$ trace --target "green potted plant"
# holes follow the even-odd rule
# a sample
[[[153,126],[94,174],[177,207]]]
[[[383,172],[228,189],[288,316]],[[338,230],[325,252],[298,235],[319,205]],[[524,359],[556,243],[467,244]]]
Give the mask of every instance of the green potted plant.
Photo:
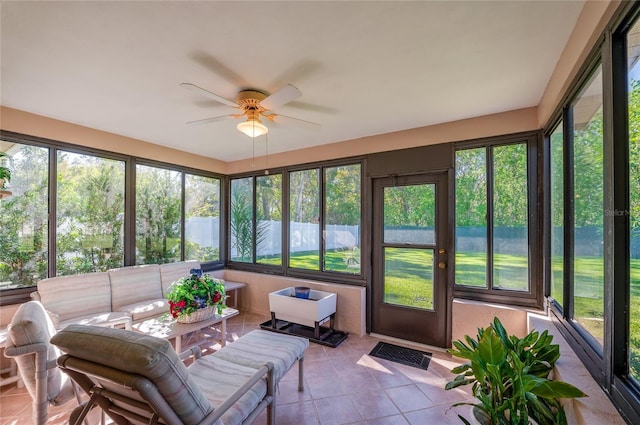
[[[6,157],[6,153],[2,152],[0,152],[0,189],[4,189],[7,182],[10,182],[11,178],[11,172],[8,168],[1,165],[1,158]]]
[[[181,278],[170,286],[167,297],[170,308],[170,314],[181,323],[191,323],[207,319],[211,317],[216,313],[221,314],[225,304],[225,288],[222,280],[212,278],[207,274],[203,274],[200,269],[192,269],[189,276]]]
[[[548,378],[560,356],[559,345],[552,343],[553,337],[546,332],[532,331],[523,338],[508,335],[500,320],[496,317],[490,327],[478,329],[477,340],[465,335],[465,341],[460,340],[453,342],[453,348],[448,351],[453,355],[469,361],[451,370],[458,375],[444,386],[447,390],[471,384],[473,395],[478,399],[477,403],[458,402],[452,406],[467,405],[473,406],[473,414],[479,423],[492,425],[513,424],[524,425],[535,422],[540,425],[567,424],[566,415],[559,399],[564,398],[574,398],[587,396],[581,390],[568,383]],[[469,425],[469,421],[462,416],[458,415],[462,422]]]

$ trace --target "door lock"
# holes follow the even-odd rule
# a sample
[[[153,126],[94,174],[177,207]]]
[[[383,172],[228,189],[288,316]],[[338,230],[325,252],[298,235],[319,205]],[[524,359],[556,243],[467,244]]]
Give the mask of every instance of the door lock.
[[[446,269],[447,265],[446,262],[442,261],[438,263],[438,267],[443,270]]]
[[[438,252],[440,255],[444,255],[446,254],[446,250],[444,248],[440,248],[438,251]]]

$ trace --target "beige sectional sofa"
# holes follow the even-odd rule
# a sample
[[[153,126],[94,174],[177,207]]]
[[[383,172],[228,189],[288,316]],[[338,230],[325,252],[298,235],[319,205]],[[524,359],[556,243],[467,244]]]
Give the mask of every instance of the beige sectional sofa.
[[[170,285],[181,277],[188,276],[191,269],[200,268],[200,263],[194,261],[124,267],[107,271],[43,279],[37,283],[37,292],[32,293],[32,299],[40,301],[52,317],[56,328],[60,329],[70,324],[77,324],[107,326],[123,326],[129,329],[132,323],[154,316],[157,316],[169,311],[166,295]]]

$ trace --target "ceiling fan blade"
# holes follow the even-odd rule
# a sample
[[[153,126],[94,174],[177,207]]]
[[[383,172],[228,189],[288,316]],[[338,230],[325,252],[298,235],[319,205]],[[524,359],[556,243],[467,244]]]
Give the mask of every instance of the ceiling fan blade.
[[[238,107],[237,103],[229,100],[207,90],[193,84],[189,83],[180,83],[181,86],[192,91],[206,96],[223,104],[233,107],[237,108]]]
[[[314,128],[320,128],[321,124],[301,119],[288,116],[279,114],[275,114],[275,118],[274,116],[276,123],[280,118],[284,118],[286,120],[290,120],[295,121],[295,123],[303,125],[307,127]]]
[[[190,121],[185,124],[191,125],[195,125],[211,123],[225,120],[230,118],[234,118],[234,116],[232,115],[222,115],[224,116],[219,116],[203,119],[191,121]]]
[[[297,88],[289,84],[273,93],[260,102],[261,106],[268,110],[274,109],[287,103],[303,95]]]

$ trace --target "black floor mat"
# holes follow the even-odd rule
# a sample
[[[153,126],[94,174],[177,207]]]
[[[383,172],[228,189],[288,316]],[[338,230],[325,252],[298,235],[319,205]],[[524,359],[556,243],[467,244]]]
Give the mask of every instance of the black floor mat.
[[[379,342],[368,355],[410,366],[422,369],[427,370],[432,356],[432,353],[425,352],[413,349],[403,347],[383,342]]]

